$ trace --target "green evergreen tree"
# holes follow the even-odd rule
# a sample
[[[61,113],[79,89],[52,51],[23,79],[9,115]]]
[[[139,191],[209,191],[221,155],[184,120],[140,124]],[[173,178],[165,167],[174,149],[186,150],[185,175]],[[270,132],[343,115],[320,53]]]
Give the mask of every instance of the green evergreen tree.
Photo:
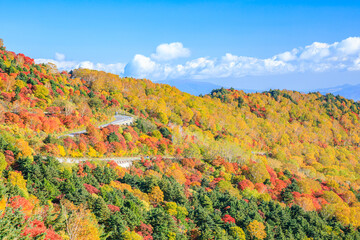
[[[110,211],[107,205],[102,197],[98,197],[94,202],[93,207],[92,205],[92,210],[100,223],[102,223],[106,221],[110,216]]]

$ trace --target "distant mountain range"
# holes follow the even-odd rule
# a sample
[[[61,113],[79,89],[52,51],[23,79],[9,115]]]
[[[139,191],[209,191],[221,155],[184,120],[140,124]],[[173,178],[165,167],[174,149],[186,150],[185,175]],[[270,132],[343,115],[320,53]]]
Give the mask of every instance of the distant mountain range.
[[[158,83],[167,84],[174,87],[178,88],[181,91],[197,96],[201,94],[206,94],[210,93],[213,89],[217,89],[222,87],[222,86],[207,82],[202,82],[190,80],[167,80],[163,81],[159,81]]]
[[[345,84],[345,85],[338,86],[330,88],[327,88],[315,90],[316,91],[318,91],[323,94],[330,93],[334,94],[335,95],[339,95],[349,99],[353,99],[355,101],[359,101],[360,99],[360,84],[356,85]]]
[[[217,89],[223,87],[223,86],[211,83],[207,82],[202,82],[191,80],[168,80],[159,82],[158,83],[168,84],[175,87],[184,92],[197,96],[201,94],[206,94],[210,93],[213,89]],[[360,101],[360,84],[356,85],[345,84],[343,85],[329,88],[317,89],[308,92],[319,92],[323,94],[331,93],[335,95],[339,95],[349,99],[353,99],[355,101]],[[262,92],[264,90],[259,90],[243,89],[235,88],[238,90],[242,90],[248,93],[258,92]],[[231,87],[224,86],[224,87],[229,88]]]

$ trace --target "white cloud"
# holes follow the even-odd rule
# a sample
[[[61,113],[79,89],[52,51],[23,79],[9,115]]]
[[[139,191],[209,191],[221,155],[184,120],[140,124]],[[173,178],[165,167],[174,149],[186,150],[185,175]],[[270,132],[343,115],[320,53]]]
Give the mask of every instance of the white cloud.
[[[151,55],[151,58],[158,61],[166,61],[179,58],[185,57],[189,57],[190,55],[190,50],[186,48],[184,48],[182,43],[180,42],[173,42],[175,43],[166,44],[168,43],[160,44],[156,49],[156,53]]]
[[[354,65],[348,69],[351,71],[360,71],[360,54],[358,58],[354,60]]]
[[[201,57],[186,61],[181,64],[166,61],[182,57],[186,57],[190,55],[190,50],[184,48],[181,43],[162,44],[157,47],[156,52],[149,57],[137,53],[128,64],[119,63],[111,64],[94,63],[87,61],[80,62],[70,61],[65,61],[65,56],[59,55],[56,60],[46,59],[37,59],[36,63],[51,62],[57,65],[60,70],[68,70],[80,67],[101,70],[110,72],[124,76],[131,76],[139,78],[147,78],[153,80],[178,79],[204,79],[227,78],[240,78],[246,76],[261,76],[300,72],[325,72],[331,70],[354,71],[360,71],[360,37],[350,37],[339,42],[329,43],[323,43],[315,42],[307,46],[293,49],[264,59],[244,56],[239,56],[228,53],[219,58]]]
[[[350,37],[340,42],[337,47],[338,51],[344,54],[345,55],[359,54],[360,52],[360,38],[358,37]]]
[[[315,61],[319,61],[324,58],[329,56],[330,55],[330,51],[329,49],[331,45],[324,43],[314,42],[314,43],[310,45],[305,47],[305,50],[301,53],[300,58],[300,59],[304,60]]]
[[[299,51],[298,49],[294,49],[291,51],[287,51],[283,53],[277,55],[274,57],[280,60],[285,62],[292,61],[297,59],[297,58],[296,54],[297,55]]]
[[[59,61],[64,61],[65,59],[65,55],[61,53],[55,53],[55,59]]]
[[[155,73],[153,72],[159,71],[155,68],[157,67],[155,62],[153,61],[148,57],[138,54],[136,55],[135,55],[132,61],[126,65],[124,72],[125,72],[125,75],[128,74],[139,77],[140,78],[144,78],[150,74]]]

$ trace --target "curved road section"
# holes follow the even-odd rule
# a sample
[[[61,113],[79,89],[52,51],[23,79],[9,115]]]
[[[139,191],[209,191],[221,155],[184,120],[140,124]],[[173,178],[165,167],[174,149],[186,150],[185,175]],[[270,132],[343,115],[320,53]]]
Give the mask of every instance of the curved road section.
[[[124,168],[128,168],[132,166],[132,163],[136,161],[140,161],[143,157],[143,159],[151,160],[155,158],[155,156],[146,156],[140,157],[142,156],[138,156],[134,157],[117,157],[97,158],[88,158],[84,157],[82,158],[62,157],[58,157],[56,158],[59,162],[64,163],[78,163],[86,161],[104,161],[108,162],[109,161],[113,161],[119,166]],[[164,158],[173,160],[177,158],[170,156],[161,156]]]
[[[134,122],[134,118],[130,116],[122,115],[115,115],[115,120],[109,123],[102,125],[99,126],[99,128],[103,128],[110,125],[130,125]],[[63,135],[60,137],[66,136],[75,137],[73,136],[79,135],[87,132],[85,131],[87,130],[83,130],[81,131],[75,132],[64,135]]]
[[[62,163],[77,163],[90,160],[101,161],[113,161],[118,165],[121,167],[125,168],[129,168],[132,164],[132,162],[141,160],[141,157],[118,157],[100,158],[96,158],[92,159],[88,158],[73,158],[67,157],[69,158],[63,157],[65,158],[57,158],[58,161]],[[149,157],[145,157],[145,159],[149,159]]]

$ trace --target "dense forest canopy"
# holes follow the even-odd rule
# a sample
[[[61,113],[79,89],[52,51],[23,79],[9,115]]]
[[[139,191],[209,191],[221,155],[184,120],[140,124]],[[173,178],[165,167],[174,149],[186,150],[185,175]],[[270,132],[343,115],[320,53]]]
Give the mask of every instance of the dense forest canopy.
[[[0,235],[2,239],[353,239],[360,238],[360,185],[359,119],[360,103],[338,96],[282,90],[274,90],[250,94],[233,89],[216,89],[204,96],[193,96],[168,85],[154,83],[146,79],[122,78],[117,75],[88,69],[77,69],[70,72],[59,72],[53,64],[35,64],[33,59],[7,50],[0,41],[0,212]],[[131,126],[110,125],[100,129],[98,125],[111,122],[116,112],[132,116],[135,120]],[[96,158],[119,158],[128,156],[144,156],[129,168],[122,168],[113,161],[101,161]],[[59,163],[60,157],[89,159],[80,163]],[[87,130],[74,137],[66,135],[77,130]]]

